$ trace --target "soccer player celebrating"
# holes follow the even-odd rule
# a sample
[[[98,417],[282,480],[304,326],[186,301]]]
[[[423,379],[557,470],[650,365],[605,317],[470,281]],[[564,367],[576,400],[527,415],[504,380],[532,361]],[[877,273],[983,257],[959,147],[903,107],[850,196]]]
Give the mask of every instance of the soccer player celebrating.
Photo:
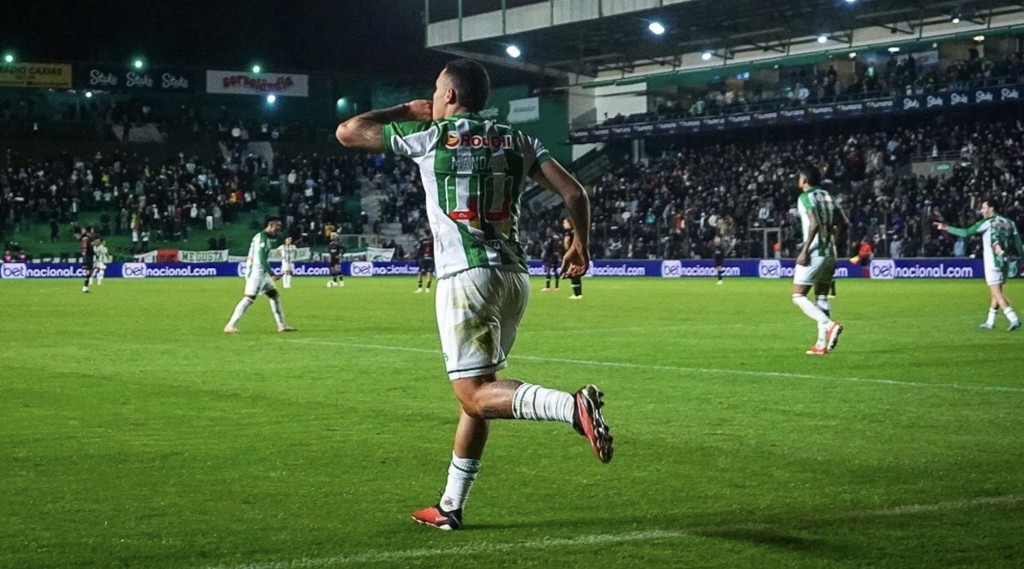
[[[291,288],[292,277],[294,272],[294,264],[297,257],[297,248],[293,243],[293,237],[287,236],[283,245],[278,248],[281,259],[281,264],[283,287],[287,289]]]
[[[977,234],[982,235],[984,265],[986,282],[990,291],[990,305],[986,321],[979,326],[983,329],[994,329],[998,309],[1002,309],[1010,324],[1008,332],[1021,328],[1021,323],[1003,290],[1005,279],[1018,276],[1019,270],[1018,262],[1024,255],[1024,249],[1018,229],[1014,222],[998,214],[999,202],[995,197],[988,197],[981,203],[980,212],[982,218],[968,228],[957,228],[941,222],[933,223],[938,229],[959,237],[967,237]],[[1009,253],[1011,249],[1016,253],[1016,260],[1011,260]]]
[[[426,234],[417,244],[418,256],[418,287],[414,293],[420,293],[424,292],[423,285],[424,276],[427,280],[426,291],[429,294],[435,268],[434,253],[434,244],[432,236],[428,230]]]
[[[560,269],[562,253],[562,240],[558,238],[550,228],[548,228],[549,235],[542,252],[542,256],[545,268],[545,273],[546,281],[542,292],[552,291],[551,282],[553,276],[555,285],[554,290],[559,288]]]
[[[254,236],[251,242],[246,262],[244,295],[235,308],[230,320],[224,328],[224,332],[232,334],[238,332],[237,324],[259,294],[265,294],[269,300],[272,312],[279,332],[292,332],[296,330],[286,324],[281,305],[279,294],[275,287],[274,283],[279,277],[274,274],[269,264],[270,242],[281,230],[281,220],[277,217],[269,217],[265,224],[265,228]]]
[[[417,100],[384,110],[374,110],[349,119],[337,128],[337,137],[344,146],[408,156],[419,165],[426,192],[428,218],[435,239],[438,280],[435,303],[441,344],[450,384],[460,404],[459,421],[445,488],[439,503],[412,513],[414,521],[445,530],[458,530],[463,524],[463,507],[480,467],[491,419],[544,420],[565,422],[586,438],[602,463],[612,459],[612,438],[602,415],[602,394],[596,386],[586,385],[574,394],[514,380],[497,378],[497,372],[505,368],[529,297],[529,275],[518,231],[521,196],[528,176],[559,195],[576,224],[575,238],[563,258],[562,274],[576,278],[587,271],[590,216],[589,200],[580,184],[557,163],[539,141],[507,125],[482,118],[479,114],[486,106],[491,84],[485,68],[475,61],[460,59],[450,62],[437,77],[433,101]]]
[[[821,173],[815,166],[809,165],[799,169],[798,184],[801,191],[798,201],[798,210],[802,223],[803,241],[795,263],[792,300],[809,318],[816,321],[818,329],[817,342],[805,352],[809,355],[824,355],[835,349],[843,328],[841,324],[832,320],[828,298],[829,289],[834,276],[837,255],[836,242],[845,242],[849,222],[845,213],[838,206],[829,192],[820,188]],[[813,285],[818,303],[811,302],[806,296]]]
[[[345,250],[340,241],[340,237],[338,233],[332,233],[328,248],[331,279],[328,283],[327,287],[344,287],[343,275],[341,273],[341,259]]]
[[[105,274],[105,270],[110,259],[108,253],[108,249],[105,244],[105,240],[101,238],[97,238],[93,247],[95,258],[95,264],[90,284],[94,282],[99,285],[102,285]]]
[[[95,268],[95,256],[93,231],[92,227],[85,227],[81,239],[81,246],[83,263],[83,267],[85,274],[82,293],[90,293],[89,286]]]

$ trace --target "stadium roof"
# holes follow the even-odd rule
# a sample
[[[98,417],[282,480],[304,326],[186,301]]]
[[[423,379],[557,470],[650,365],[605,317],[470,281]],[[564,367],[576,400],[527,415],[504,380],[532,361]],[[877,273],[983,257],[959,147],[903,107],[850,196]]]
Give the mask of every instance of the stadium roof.
[[[1024,2],[997,0],[630,0],[427,0],[427,48],[547,75],[576,78],[581,82],[655,72],[702,69],[738,63],[753,63],[799,56],[925,41],[1024,30]],[[504,54],[509,43],[521,47],[523,56],[515,60]],[[657,37],[646,29],[652,20],[664,24],[665,33]]]

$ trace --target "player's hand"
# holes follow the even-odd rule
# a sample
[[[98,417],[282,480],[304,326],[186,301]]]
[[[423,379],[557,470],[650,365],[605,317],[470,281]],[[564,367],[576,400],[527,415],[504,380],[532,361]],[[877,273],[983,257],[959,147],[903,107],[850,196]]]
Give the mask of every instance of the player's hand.
[[[410,120],[425,121],[429,121],[433,120],[432,101],[423,99],[410,101],[406,104],[409,114]]]
[[[945,231],[948,227],[948,224],[940,222],[933,222],[933,224],[937,229],[941,231]]]
[[[796,264],[803,266],[808,266],[809,262],[808,256],[805,251],[800,251],[797,256],[796,260]]]
[[[590,256],[587,250],[580,246],[578,240],[575,240],[563,257],[560,272],[561,278],[571,278],[582,277],[589,269]]]

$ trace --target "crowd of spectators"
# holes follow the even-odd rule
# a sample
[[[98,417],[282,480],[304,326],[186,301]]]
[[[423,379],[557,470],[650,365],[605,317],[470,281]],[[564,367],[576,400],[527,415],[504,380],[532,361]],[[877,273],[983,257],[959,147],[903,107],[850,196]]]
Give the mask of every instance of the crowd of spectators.
[[[0,234],[15,242],[36,225],[48,226],[50,242],[69,241],[81,230],[83,216],[93,221],[100,236],[130,236],[130,249],[116,252],[126,254],[148,251],[154,243],[185,242],[197,227],[214,233],[228,223],[258,224],[263,215],[279,212],[286,220],[286,232],[305,245],[323,245],[333,232],[359,233],[367,221],[344,207],[344,196],[356,196],[360,171],[369,158],[358,154],[275,156],[273,161],[244,151],[244,145],[236,145],[228,155],[204,159],[183,152],[161,164],[132,152],[82,157],[64,153],[46,160],[34,160],[8,149],[0,161]],[[210,238],[210,245],[222,250],[229,245],[222,235]]]
[[[881,256],[947,256],[976,254],[977,243],[953,239],[933,229],[931,222],[940,220],[961,226],[971,225],[982,197],[993,194],[1004,202],[1003,212],[1024,228],[1024,111],[1004,108],[988,117],[940,115],[895,121],[887,129],[848,125],[841,131],[800,127],[775,131],[768,140],[763,133],[723,133],[662,148],[654,157],[609,171],[589,189],[593,205],[593,254],[595,258],[707,258],[713,237],[721,236],[732,257],[794,254],[801,234],[795,211],[795,172],[801,164],[817,163],[852,223],[850,241],[868,240]],[[240,143],[226,156],[202,159],[182,153],[161,164],[129,153],[80,157],[64,154],[48,160],[30,160],[9,149],[0,160],[0,234],[15,241],[35,224],[49,226],[51,240],[62,240],[62,227],[78,228],[82,213],[93,212],[99,234],[130,236],[130,252],[146,251],[152,243],[184,242],[197,227],[215,232],[226,223],[256,224],[268,212],[284,216],[286,232],[302,245],[323,246],[332,233],[381,235],[381,224],[398,224],[410,242],[423,235],[427,225],[422,185],[413,163],[389,157],[337,151],[324,154],[277,154],[272,161],[246,152]],[[550,231],[559,231],[560,210],[532,211],[527,207],[521,222],[521,240],[535,259]],[[910,158],[945,157],[950,167],[932,175],[913,175]],[[361,209],[363,187],[382,196],[373,218]],[[225,248],[222,239],[210,239],[209,247]],[[391,240],[375,244],[400,246]]]
[[[993,195],[1004,203],[1003,213],[1024,227],[1024,126],[1019,111],[987,120],[940,120],[886,130],[804,137],[799,132],[771,142],[754,140],[700,141],[666,149],[660,156],[607,173],[591,190],[594,213],[593,246],[596,258],[707,258],[712,237],[721,236],[733,257],[760,257],[771,254],[776,242],[781,256],[793,257],[800,239],[795,172],[801,164],[814,163],[824,170],[827,184],[851,219],[851,243],[868,240],[881,255],[897,257],[916,256],[962,256],[977,253],[978,242],[953,239],[931,227],[934,220],[968,227],[974,220],[982,198]],[[913,175],[910,159],[949,156],[949,170],[931,175]],[[556,226],[557,211],[531,225],[530,246],[535,255],[547,229]]]

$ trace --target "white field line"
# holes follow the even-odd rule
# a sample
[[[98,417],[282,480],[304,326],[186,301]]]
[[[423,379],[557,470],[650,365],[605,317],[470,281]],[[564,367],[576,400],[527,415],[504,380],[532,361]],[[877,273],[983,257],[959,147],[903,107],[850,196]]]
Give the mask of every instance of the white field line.
[[[802,379],[882,384],[886,385],[925,388],[943,388],[970,391],[984,391],[1018,393],[1024,393],[1024,387],[991,386],[949,383],[931,383],[883,379],[833,376],[824,376],[784,372],[688,367],[644,364],[591,360],[573,359],[518,355],[510,356],[511,360],[524,360],[601,367],[650,370],[683,373],[697,373],[736,376],[765,377],[789,379]],[[439,350],[382,345],[305,340],[285,340],[288,342],[313,345],[333,346],[356,349],[369,349],[429,354],[440,356]]]
[[[326,569],[343,566],[376,563],[392,563],[405,560],[439,557],[454,558],[499,552],[512,552],[526,550],[542,550],[672,539],[731,531],[758,529],[774,529],[776,525],[764,523],[746,523],[711,526],[696,526],[684,529],[639,531],[616,534],[596,534],[567,538],[550,538],[509,543],[492,543],[461,546],[384,551],[333,557],[311,558],[208,567],[203,569]],[[832,515],[817,515],[787,523],[794,525],[805,523],[837,522],[876,517],[889,517],[950,511],[960,511],[990,506],[1016,505],[1024,501],[1024,494],[980,497],[929,504],[907,505],[884,509],[843,512]]]

